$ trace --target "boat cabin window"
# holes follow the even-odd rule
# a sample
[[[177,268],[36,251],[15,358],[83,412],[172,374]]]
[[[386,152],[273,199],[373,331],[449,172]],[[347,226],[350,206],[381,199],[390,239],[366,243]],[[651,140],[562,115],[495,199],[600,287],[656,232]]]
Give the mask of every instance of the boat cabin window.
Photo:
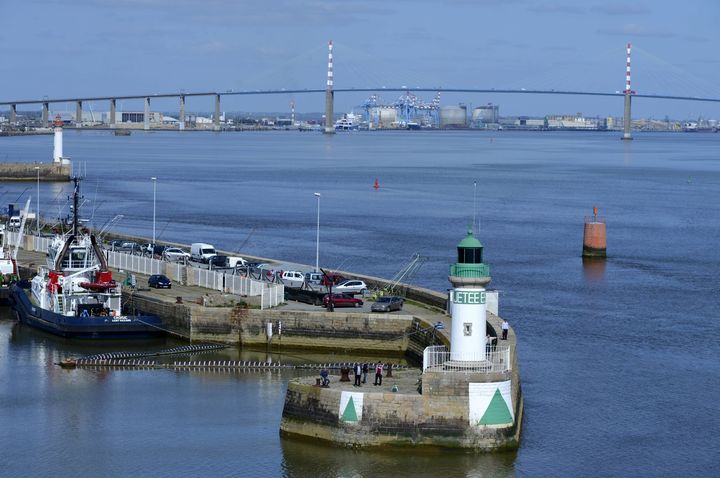
[[[71,249],[68,255],[64,258],[63,263],[63,267],[76,268],[85,267],[87,256],[87,250],[83,248],[81,249]]]

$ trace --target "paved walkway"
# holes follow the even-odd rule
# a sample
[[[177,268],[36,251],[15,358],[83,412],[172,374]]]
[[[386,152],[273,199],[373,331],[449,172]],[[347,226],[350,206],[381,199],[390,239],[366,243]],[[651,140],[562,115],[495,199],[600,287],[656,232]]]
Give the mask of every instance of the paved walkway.
[[[383,374],[382,385],[378,386],[373,385],[375,376],[374,368],[367,376],[367,383],[363,384],[359,387],[354,386],[354,375],[351,370],[349,376],[350,380],[346,382],[341,382],[339,372],[333,371],[336,374],[329,374],[330,381],[329,388],[344,391],[352,391],[368,393],[376,392],[383,393],[388,393],[393,391],[393,387],[397,386],[397,392],[406,394],[413,393],[417,394],[418,381],[421,375],[421,369],[415,369],[392,371],[392,377],[386,377],[386,370]],[[317,374],[297,379],[300,383],[312,384],[316,384],[316,379],[321,377]]]

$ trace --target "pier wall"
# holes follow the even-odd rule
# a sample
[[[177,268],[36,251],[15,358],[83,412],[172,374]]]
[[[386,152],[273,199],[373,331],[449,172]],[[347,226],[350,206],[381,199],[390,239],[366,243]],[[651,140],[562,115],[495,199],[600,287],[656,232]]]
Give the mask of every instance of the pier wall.
[[[282,433],[327,441],[354,447],[399,446],[427,446],[472,449],[478,451],[492,451],[517,449],[519,442],[524,404],[519,396],[514,407],[515,421],[507,426],[475,425],[471,424],[468,381],[457,386],[463,388],[459,393],[442,395],[423,393],[408,393],[376,392],[362,393],[362,401],[356,405],[361,417],[356,421],[346,421],[342,418],[341,407],[342,390],[335,388],[323,388],[301,380],[292,380],[288,385],[280,428]]]
[[[293,379],[288,385],[280,429],[285,434],[323,440],[352,447],[399,446],[433,446],[471,449],[477,451],[492,451],[516,449],[519,444],[524,409],[517,356],[516,337],[511,328],[507,341],[501,342],[511,347],[511,367],[506,371],[490,373],[481,372],[451,371],[440,368],[422,372],[422,394],[413,390],[369,392],[343,390],[338,382],[331,383],[330,388],[319,387],[306,378]],[[489,333],[500,331],[502,320],[493,314],[488,314]],[[351,394],[354,401],[353,414],[348,415],[342,410],[344,394],[347,402],[347,394]],[[500,400],[511,411],[499,416],[495,411]],[[498,397],[502,387],[509,387],[509,396]],[[495,415],[485,421],[493,402]]]
[[[42,163],[0,163],[0,180],[5,181],[36,181],[38,178],[38,170],[34,169],[39,166],[39,180],[42,182],[65,182],[70,180],[72,169],[70,164]]]

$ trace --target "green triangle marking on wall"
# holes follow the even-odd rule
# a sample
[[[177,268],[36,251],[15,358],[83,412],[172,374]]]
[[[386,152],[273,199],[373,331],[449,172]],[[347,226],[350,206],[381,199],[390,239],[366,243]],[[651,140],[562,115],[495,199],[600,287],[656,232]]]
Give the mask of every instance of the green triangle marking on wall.
[[[488,407],[479,422],[480,425],[495,425],[512,423],[513,419],[508,407],[498,388],[495,393]]]
[[[352,396],[351,396],[348,401],[345,409],[341,417],[343,421],[349,421],[357,422],[358,418],[354,402]]]

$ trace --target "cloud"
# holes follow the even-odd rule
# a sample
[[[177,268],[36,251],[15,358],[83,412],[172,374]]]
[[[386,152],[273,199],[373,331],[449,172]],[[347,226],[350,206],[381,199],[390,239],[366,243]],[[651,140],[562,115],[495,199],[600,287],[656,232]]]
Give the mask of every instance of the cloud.
[[[650,9],[644,6],[619,4],[604,4],[591,7],[590,10],[595,13],[599,13],[612,16],[642,15],[651,13]]]
[[[580,15],[581,14],[585,14],[587,11],[585,7],[575,5],[554,3],[542,3],[544,4],[530,6],[529,9],[531,11],[541,13],[551,13],[555,14],[559,13]]]
[[[692,42],[697,43],[707,43],[711,41],[708,37],[699,35],[689,34],[687,35],[683,35],[682,34],[681,39]]]
[[[618,28],[606,28],[598,29],[597,33],[601,35],[612,36],[635,37],[660,38],[667,39],[677,37],[673,31],[648,28],[638,24],[630,23]]]

